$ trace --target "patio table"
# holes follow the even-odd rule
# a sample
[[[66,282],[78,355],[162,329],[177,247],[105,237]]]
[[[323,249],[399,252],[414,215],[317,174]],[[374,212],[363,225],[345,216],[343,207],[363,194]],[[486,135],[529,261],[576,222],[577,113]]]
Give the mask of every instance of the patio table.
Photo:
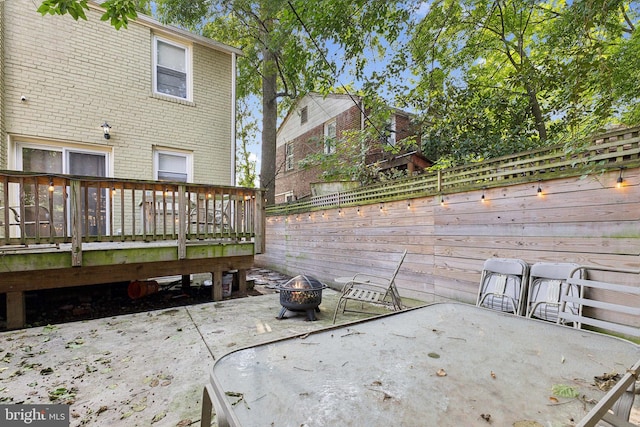
[[[430,305],[237,350],[222,357],[214,364],[207,389],[213,400],[220,426],[427,426],[563,426],[576,424],[605,393],[594,385],[594,377],[616,372],[622,374],[640,358],[640,346],[618,338],[458,303],[437,303]],[[203,422],[208,403],[204,398]],[[578,397],[567,397],[574,391]]]

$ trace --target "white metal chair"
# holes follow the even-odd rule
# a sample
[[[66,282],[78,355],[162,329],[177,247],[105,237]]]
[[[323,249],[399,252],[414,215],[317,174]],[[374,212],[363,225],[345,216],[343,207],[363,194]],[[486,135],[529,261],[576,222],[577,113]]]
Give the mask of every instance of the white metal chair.
[[[640,277],[640,270],[630,270],[592,266],[580,266],[571,272],[567,280],[568,285],[579,287],[579,295],[562,295],[557,323],[573,322],[574,327],[581,328],[585,325],[603,332],[619,334],[640,339],[640,289],[638,285]],[[627,426],[636,391],[636,386],[640,373],[640,362],[637,362],[610,391],[589,413],[577,426],[595,426],[600,419],[609,425],[617,427]],[[569,304],[576,304],[579,312],[575,313],[565,307]]]
[[[529,268],[527,263],[520,259],[500,258],[492,258],[485,261],[482,272],[480,285],[475,305],[500,311],[509,312],[518,315],[523,313],[524,301]]]
[[[567,284],[567,279],[572,272],[578,276],[576,277],[582,278],[582,270],[575,270],[580,265],[572,263],[559,263],[539,262],[532,265],[529,272],[529,282],[527,294],[526,316],[553,322],[557,321],[562,295],[568,295],[577,296],[579,292],[577,285],[571,285]],[[578,305],[574,303],[567,303],[564,308],[575,314],[578,314]]]
[[[390,277],[382,277],[364,273],[358,273],[351,279],[347,282],[343,288],[334,312],[333,323],[335,323],[337,315],[341,308],[343,313],[348,311],[351,312],[370,313],[363,308],[363,303],[376,303],[386,305],[395,311],[403,308],[401,299],[396,287],[395,282],[396,277],[408,251],[405,250],[402,255],[393,273]],[[360,309],[347,309],[347,301],[354,301],[361,304]]]

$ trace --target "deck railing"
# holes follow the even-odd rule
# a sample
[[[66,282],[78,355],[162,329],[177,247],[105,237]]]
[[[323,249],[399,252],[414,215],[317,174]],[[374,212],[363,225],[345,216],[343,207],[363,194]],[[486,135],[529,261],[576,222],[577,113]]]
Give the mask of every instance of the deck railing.
[[[640,128],[624,129],[600,135],[591,139],[586,147],[569,152],[562,144],[544,148],[427,173],[413,177],[332,194],[311,197],[307,199],[271,206],[266,209],[267,215],[281,215],[344,206],[351,206],[429,196],[435,196],[494,187],[579,175],[620,168],[640,165]]]
[[[237,242],[244,241],[256,241],[256,252],[262,245],[263,221],[262,198],[259,190],[254,189],[196,184],[86,177],[7,171],[0,171],[0,245],[59,245],[68,242],[76,252],[84,242],[121,242],[138,241],[145,242],[175,240],[181,246],[193,241],[214,240]]]

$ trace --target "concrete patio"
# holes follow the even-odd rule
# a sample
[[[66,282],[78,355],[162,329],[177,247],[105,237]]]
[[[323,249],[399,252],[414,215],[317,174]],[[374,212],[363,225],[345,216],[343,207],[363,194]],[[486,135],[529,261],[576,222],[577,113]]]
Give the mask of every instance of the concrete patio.
[[[307,321],[304,313],[288,313],[284,320],[275,319],[280,310],[279,297],[271,285],[256,285],[263,295],[106,318],[5,332],[0,334],[0,403],[51,404],[70,403],[71,426],[92,425],[136,426],[180,426],[199,425],[203,387],[215,360],[235,349],[296,334],[305,333],[331,325],[338,292],[325,288],[316,322]],[[350,313],[339,317],[337,323],[355,320],[365,316]]]
[[[276,319],[281,307],[272,283],[257,283],[256,288],[262,295],[78,322],[53,325],[0,333],[0,403],[49,404],[70,404],[71,426],[181,426],[199,425],[203,390],[214,362],[230,351],[279,338],[305,333],[330,326],[338,294],[335,290],[325,289],[316,322],[307,322],[305,313],[289,313],[285,319]],[[368,316],[349,313],[338,317],[338,323],[346,323]],[[631,422],[640,422],[639,398],[631,414]],[[412,306],[423,304],[416,301],[404,301]]]

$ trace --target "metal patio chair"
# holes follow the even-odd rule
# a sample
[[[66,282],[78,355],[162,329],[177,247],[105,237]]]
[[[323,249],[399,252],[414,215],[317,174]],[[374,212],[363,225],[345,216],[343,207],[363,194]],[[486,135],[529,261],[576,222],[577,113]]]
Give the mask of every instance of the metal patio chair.
[[[559,263],[540,262],[533,264],[530,268],[527,295],[526,316],[553,322],[557,322],[558,314],[561,304],[561,295],[567,295],[578,296],[579,290],[577,285],[574,284],[568,285],[567,280],[572,272],[579,278],[583,277],[582,270],[575,270],[580,265],[572,263]],[[565,305],[565,310],[569,310],[574,314],[578,314],[578,305],[575,303],[569,303]]]
[[[500,311],[509,312],[518,315],[522,314],[524,309],[524,301],[526,290],[526,286],[528,275],[528,264],[522,260],[518,259],[502,258],[492,258],[485,261],[482,272],[480,285],[475,305]]]
[[[339,298],[333,317],[334,325],[338,313],[342,307],[342,313],[347,312],[370,313],[370,311],[365,310],[364,303],[382,304],[395,311],[403,309],[402,302],[395,283],[395,280],[407,253],[405,249],[393,273],[390,277],[382,277],[364,273],[358,273],[346,283]],[[348,309],[346,304],[350,301],[360,303],[360,309]]]

